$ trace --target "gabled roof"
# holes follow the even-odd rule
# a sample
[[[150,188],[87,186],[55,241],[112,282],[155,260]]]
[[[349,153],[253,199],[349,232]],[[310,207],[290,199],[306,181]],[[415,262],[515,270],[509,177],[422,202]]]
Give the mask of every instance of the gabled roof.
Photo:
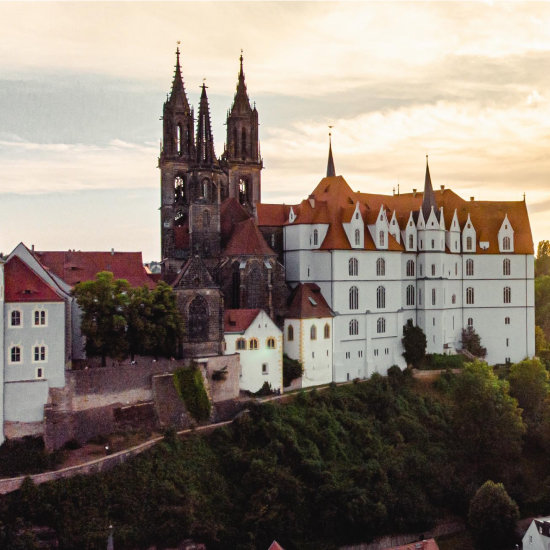
[[[283,226],[288,219],[290,211],[290,205],[280,204],[265,204],[257,203],[256,208],[257,222],[258,226]]]
[[[259,255],[276,256],[276,254],[267,244],[256,224],[252,218],[249,218],[236,224],[232,235],[223,253],[225,255]]]
[[[219,288],[210,274],[200,256],[194,255],[195,256],[190,256],[173,282],[171,286],[175,289],[186,289],[195,288],[199,289],[212,288]]]
[[[281,547],[277,541],[273,541],[269,547],[268,550],[284,550],[283,547]]]
[[[6,263],[4,267],[5,302],[63,302],[65,297],[53,286],[47,283],[41,278],[22,260],[17,256],[12,256]]]
[[[289,307],[286,318],[300,319],[333,317],[334,315],[324,298],[318,285],[314,283],[304,283],[298,285],[293,291],[289,299]]]
[[[152,288],[156,285],[148,275],[143,265],[141,252],[102,252],[70,251],[48,251],[34,252],[34,256],[50,271],[68,284],[73,286],[79,282],[93,280],[100,271],[111,271],[116,279],[125,279],[133,286],[145,286]]]
[[[235,198],[226,198],[221,204],[220,213],[221,223],[220,221],[221,229],[221,233],[222,245],[228,242],[236,225],[241,222],[251,218],[250,214],[247,211]]]
[[[260,313],[261,309],[226,309],[224,313],[224,333],[244,333]]]

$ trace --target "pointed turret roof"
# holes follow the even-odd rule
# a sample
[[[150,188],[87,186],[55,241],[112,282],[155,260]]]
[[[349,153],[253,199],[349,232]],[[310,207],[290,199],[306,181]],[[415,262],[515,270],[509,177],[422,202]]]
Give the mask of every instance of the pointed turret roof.
[[[208,100],[206,92],[206,86],[203,82],[200,101],[198,117],[196,145],[197,157],[197,161],[199,165],[211,165],[216,164],[216,159],[214,151],[214,143],[212,134]]]
[[[328,177],[332,177],[336,176],[334,163],[331,144],[331,133],[329,133],[329,150],[327,166],[327,172],[326,176]]]
[[[243,68],[243,56],[241,52],[240,61],[240,69],[238,77],[238,81],[235,95],[233,104],[231,110],[231,115],[236,114],[241,114],[248,113],[252,110],[250,104],[247,92],[244,73]]]
[[[424,219],[427,222],[431,212],[432,206],[435,213],[439,220],[439,214],[432,185],[428,161],[428,155],[426,155],[426,169],[424,191],[423,196],[422,207],[422,211]]]
[[[172,87],[168,102],[171,106],[184,111],[185,113],[189,113],[190,109],[184,86],[181,70],[180,61],[180,52],[179,47],[177,47],[176,56],[177,57],[173,82],[172,83]]]

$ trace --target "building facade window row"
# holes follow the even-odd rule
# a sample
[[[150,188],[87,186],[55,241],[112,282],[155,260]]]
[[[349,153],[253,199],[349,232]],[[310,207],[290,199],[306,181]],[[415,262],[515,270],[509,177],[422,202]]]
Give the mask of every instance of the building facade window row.
[[[32,347],[32,362],[47,362],[47,346],[40,344]],[[9,354],[9,363],[23,363],[23,347],[19,345],[14,345],[10,347]]]
[[[15,309],[10,312],[10,327],[23,327],[23,313],[20,309]],[[32,320],[33,318],[33,326],[47,326],[47,312],[44,310],[34,310]]]
[[[259,340],[256,338],[250,338],[248,341],[244,338],[237,338],[235,345],[236,350],[240,351],[241,350],[247,350],[245,349],[255,350],[259,349]],[[267,349],[276,349],[277,345],[276,344],[276,339],[273,337],[268,337],[266,340],[266,345]]]

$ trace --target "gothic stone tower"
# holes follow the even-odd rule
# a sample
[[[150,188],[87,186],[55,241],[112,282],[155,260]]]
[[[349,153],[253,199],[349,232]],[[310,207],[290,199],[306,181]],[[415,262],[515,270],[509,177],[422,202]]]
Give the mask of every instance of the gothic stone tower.
[[[247,93],[243,68],[243,58],[241,54],[240,59],[240,68],[236,92],[233,104],[227,116],[227,129],[226,148],[222,158],[224,166],[228,174],[228,193],[230,198],[236,198],[251,214],[257,203],[261,202],[261,171],[264,165],[260,156],[258,133],[258,113],[255,107],[251,108]]]

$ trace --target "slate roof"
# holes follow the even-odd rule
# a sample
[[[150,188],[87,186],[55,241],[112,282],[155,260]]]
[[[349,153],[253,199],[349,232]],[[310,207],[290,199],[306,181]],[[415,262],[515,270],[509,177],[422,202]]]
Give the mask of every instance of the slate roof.
[[[24,262],[18,256],[14,256],[6,262],[4,269],[5,302],[63,302],[64,298],[54,287],[48,284],[40,277]]]
[[[256,224],[252,218],[249,218],[236,224],[228,243],[223,253],[228,256],[235,255],[267,255],[276,256],[276,254],[267,244]]]
[[[314,283],[301,283],[293,291],[289,299],[289,308],[285,318],[299,319],[314,318],[320,318],[333,317],[334,315],[324,298],[318,285]]]
[[[244,333],[260,313],[261,309],[226,309],[224,313],[224,333]]]
[[[33,252],[36,259],[48,270],[71,286],[81,282],[95,279],[97,273],[104,271],[111,271],[116,279],[125,279],[133,286],[145,286],[152,288],[156,285],[152,278],[148,276],[143,264],[141,252],[93,252],[68,250],[70,251],[49,251]]]

